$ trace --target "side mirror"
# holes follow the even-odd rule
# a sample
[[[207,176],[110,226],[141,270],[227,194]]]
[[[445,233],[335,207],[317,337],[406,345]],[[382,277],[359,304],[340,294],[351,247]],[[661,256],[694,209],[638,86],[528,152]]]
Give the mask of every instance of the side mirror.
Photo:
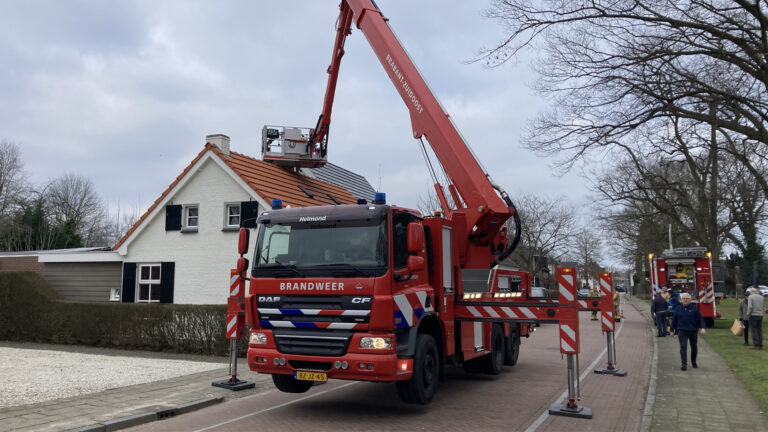
[[[243,257],[239,257],[237,261],[237,268],[238,274],[242,277],[243,277],[243,273],[247,271],[248,269],[249,264],[249,260]]]
[[[407,265],[408,271],[412,273],[418,271],[425,269],[425,259],[422,257],[413,255],[408,257]]]
[[[419,252],[425,248],[425,238],[424,231],[423,227],[419,224],[415,222],[408,223],[407,240],[407,248],[409,253],[415,253]]]
[[[250,230],[246,228],[240,228],[239,232],[238,245],[238,254],[243,255],[247,253],[249,245]]]

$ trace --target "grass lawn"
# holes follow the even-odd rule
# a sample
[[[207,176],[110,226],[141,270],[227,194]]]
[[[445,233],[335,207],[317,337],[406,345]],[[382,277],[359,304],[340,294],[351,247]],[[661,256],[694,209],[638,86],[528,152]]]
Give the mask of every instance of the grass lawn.
[[[727,299],[721,301],[717,308],[722,314],[725,319],[716,321],[715,328],[708,329],[704,337],[707,342],[723,359],[728,366],[754,397],[762,413],[768,413],[768,350],[749,350],[747,346],[743,346],[743,336],[736,337],[731,333],[730,328],[737,316],[739,299]],[[768,347],[765,343],[768,317],[764,317],[762,326],[763,332],[764,347]],[[750,345],[752,336],[750,333]]]

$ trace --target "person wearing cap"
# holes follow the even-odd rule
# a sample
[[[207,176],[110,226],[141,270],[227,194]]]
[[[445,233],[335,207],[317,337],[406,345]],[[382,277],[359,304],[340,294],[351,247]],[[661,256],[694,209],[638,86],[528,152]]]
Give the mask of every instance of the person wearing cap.
[[[704,319],[696,305],[691,303],[691,295],[686,292],[680,294],[681,304],[676,307],[672,320],[671,329],[673,336],[677,335],[680,344],[681,364],[681,370],[687,370],[687,346],[689,341],[691,346],[691,361],[693,368],[698,368],[697,361],[697,345],[698,339],[697,330],[703,335],[706,333],[706,326]]]
[[[748,349],[763,350],[762,337],[762,324],[764,300],[758,289],[753,287],[754,288],[750,288],[751,293],[748,299],[747,313],[749,317],[749,322],[752,335],[753,346]]]
[[[748,303],[748,298],[751,294],[751,290],[747,289],[739,305],[738,316],[744,327],[743,335],[744,337],[744,345],[750,345],[749,340],[749,330],[750,324],[749,324]]]

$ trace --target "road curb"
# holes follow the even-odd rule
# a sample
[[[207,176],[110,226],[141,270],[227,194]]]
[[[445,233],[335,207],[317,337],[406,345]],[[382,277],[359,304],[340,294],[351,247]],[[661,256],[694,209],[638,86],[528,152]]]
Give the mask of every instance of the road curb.
[[[114,431],[172,417],[200,409],[220,403],[224,400],[224,397],[211,397],[187,403],[168,409],[137,414],[117,419],[73,429],[71,432],[109,432]]]

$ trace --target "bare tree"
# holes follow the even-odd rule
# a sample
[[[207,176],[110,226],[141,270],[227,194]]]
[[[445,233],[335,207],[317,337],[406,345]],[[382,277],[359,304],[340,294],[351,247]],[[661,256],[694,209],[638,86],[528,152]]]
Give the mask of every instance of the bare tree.
[[[17,144],[4,140],[0,141],[0,216],[7,216],[11,211],[19,209],[22,202],[27,191],[26,176],[23,162],[21,158],[19,146]]]
[[[48,209],[48,213],[56,224],[62,224],[68,221],[74,225],[76,232],[82,237],[84,246],[106,246],[109,240],[109,217],[104,203],[97,194],[93,182],[85,177],[72,173],[68,173],[51,181],[46,187],[43,193]]]
[[[572,239],[572,249],[570,253],[575,259],[578,264],[578,274],[586,283],[595,282],[601,269],[600,264],[602,253],[602,242],[600,237],[591,228],[584,228],[576,233]]]
[[[575,230],[576,210],[564,197],[548,199],[532,194],[530,195],[520,195],[514,199],[521,221],[522,228],[520,244],[511,255],[512,260],[519,267],[529,272],[533,277],[541,272],[546,259],[559,261],[568,250],[568,240]],[[514,233],[513,226],[509,231]]]

